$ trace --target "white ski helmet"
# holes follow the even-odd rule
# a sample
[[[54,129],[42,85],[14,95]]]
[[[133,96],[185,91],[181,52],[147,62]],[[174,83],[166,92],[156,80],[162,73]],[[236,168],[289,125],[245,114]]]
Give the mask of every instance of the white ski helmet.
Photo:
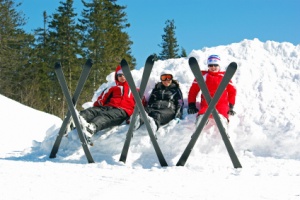
[[[173,75],[173,73],[169,70],[163,70],[160,75],[170,74]]]

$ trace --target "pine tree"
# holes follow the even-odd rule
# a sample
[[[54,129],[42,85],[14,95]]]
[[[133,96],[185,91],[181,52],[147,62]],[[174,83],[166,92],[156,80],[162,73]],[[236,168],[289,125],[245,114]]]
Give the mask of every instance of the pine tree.
[[[48,113],[59,115],[61,113],[57,110],[61,110],[61,108],[57,108],[57,99],[54,97],[58,96],[59,86],[55,74],[53,64],[54,61],[51,59],[52,51],[50,48],[49,42],[48,21],[49,17],[45,10],[42,15],[43,19],[43,27],[41,28],[34,29],[36,40],[34,47],[34,52],[30,58],[32,65],[31,67],[35,69],[37,75],[36,76],[38,83],[37,87],[39,92],[35,98],[37,102],[35,103],[34,107],[40,110],[42,110]]]
[[[58,7],[57,12],[52,15],[52,19],[49,23],[49,38],[47,45],[51,53],[48,57],[52,60],[51,66],[53,67],[56,61],[61,62],[68,86],[71,93],[73,93],[77,84],[81,71],[81,67],[80,63],[82,62],[78,55],[82,54],[79,44],[81,37],[79,33],[78,25],[76,23],[76,17],[77,15],[74,11],[73,4],[73,0],[67,0],[64,2],[60,2],[60,6]],[[62,108],[56,110],[60,110],[59,116],[63,117],[66,114],[63,112],[67,110],[67,105],[64,99],[59,86],[51,93],[53,99],[63,101],[56,104],[62,105]],[[57,79],[56,82],[57,85]]]
[[[131,49],[132,41],[129,40],[129,35],[123,30],[131,26],[126,20],[125,6],[116,5],[116,0],[94,0],[90,3],[83,2],[85,7],[82,13],[82,19],[79,20],[80,26],[76,23],[77,17],[73,7],[73,0],[67,0],[61,2],[56,12],[48,17],[46,12],[43,13],[44,27],[35,29],[35,35],[27,34],[19,27],[25,24],[24,17],[16,11],[16,7],[21,4],[14,5],[14,0],[0,0],[0,93],[5,95],[31,107],[62,117],[64,117],[67,107],[55,74],[53,68],[56,61],[61,61],[70,91],[73,93],[82,69],[81,67],[85,62],[87,58],[93,58],[94,64],[90,76],[79,100],[78,104],[91,100],[91,96],[101,83],[106,82],[106,76],[114,70],[123,57],[134,67],[135,65],[135,59],[131,54]]]
[[[187,55],[186,51],[182,46],[181,50],[181,54],[180,57],[187,57]]]
[[[178,50],[179,52],[179,47],[177,43],[177,40],[175,34],[175,29],[176,29],[174,20],[167,20],[165,23],[166,25],[164,29],[164,33],[166,33],[162,35],[162,43],[158,46],[162,48],[161,54],[160,52],[159,57],[159,59],[163,60],[173,58],[177,58],[179,57]]]
[[[132,43],[130,40],[128,34],[123,30],[131,26],[127,23],[126,14],[123,10],[127,7],[116,4],[116,0],[93,0],[90,4],[83,0],[84,7],[86,8],[82,13],[82,19],[79,19],[82,33],[84,36],[82,43],[82,49],[84,49],[83,57],[88,57],[93,59],[94,63],[92,71],[93,85],[94,90],[98,89],[98,85],[106,81],[106,76],[113,71],[120,62],[123,57],[129,62],[131,66],[135,66],[135,60],[131,53],[131,47]]]
[[[29,94],[29,89],[32,85],[28,78],[32,77],[33,72],[28,66],[28,58],[31,54],[31,50],[30,46],[32,45],[34,40],[33,36],[25,33],[21,28],[26,23],[23,15],[20,11],[19,13],[16,8],[22,4],[16,4],[11,0],[0,0],[0,68],[0,93],[6,96],[22,103],[26,103],[29,98],[27,98]]]

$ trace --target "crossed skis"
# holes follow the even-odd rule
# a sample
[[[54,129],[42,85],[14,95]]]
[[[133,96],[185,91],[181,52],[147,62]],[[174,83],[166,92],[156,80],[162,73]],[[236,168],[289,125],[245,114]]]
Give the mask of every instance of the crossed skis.
[[[137,116],[139,112],[139,108],[137,107],[135,107],[134,112],[131,118],[131,123],[130,121],[129,127],[121,154],[119,161],[126,162],[128,152],[132,136],[133,136],[134,126],[135,123],[137,119]],[[154,61],[155,57],[151,55],[151,56],[148,57],[145,64],[144,71],[142,76],[141,83],[139,90],[139,98],[142,98],[144,94],[150,75],[154,64]],[[128,65],[126,61],[123,61],[123,64]],[[128,71],[127,69],[126,71],[127,77],[129,74],[127,73]]]
[[[237,64],[234,62],[230,63],[222,80],[212,100],[200,70],[197,60],[193,56],[189,60],[189,64],[192,71],[205,98],[209,105],[199,124],[194,132],[190,141],[187,146],[176,165],[179,166],[184,166],[194,146],[211,113],[215,120],[230,157],[235,168],[240,168],[242,167],[229,140],[229,139],[225,130],[218,114],[215,108],[218,101],[235,72],[237,68]]]
[[[76,88],[72,99],[68,89],[64,74],[63,75],[62,67],[60,62],[55,63],[55,71],[60,85],[63,93],[67,101],[68,107],[69,109],[61,127],[58,135],[54,144],[51,152],[49,157],[51,158],[55,158],[57,153],[63,136],[65,135],[66,129],[70,122],[71,118],[72,117],[76,127],[79,137],[81,141],[84,152],[89,163],[94,163],[94,161],[88,147],[88,142],[86,137],[82,130],[81,125],[81,123],[78,117],[76,109],[75,109],[77,101],[85,83],[87,79],[92,66],[92,60],[88,59],[84,66]]]
[[[240,168],[242,167],[228,138],[227,134],[223,126],[215,107],[221,95],[237,69],[237,64],[234,62],[230,63],[222,80],[213,98],[211,98],[205,83],[196,59],[192,57],[189,60],[189,65],[200,87],[205,98],[209,104],[209,106],[207,110],[191,138],[188,144],[176,165],[179,166],[184,166],[200,134],[203,129],[210,114],[212,114],[215,120],[230,157],[235,168]],[[130,125],[126,137],[120,158],[125,164],[131,139],[133,135],[133,128],[139,112],[141,115],[156,153],[159,161],[162,167],[168,166],[166,161],[157,142],[155,135],[147,119],[147,115],[144,109],[141,99],[145,91],[150,74],[154,64],[154,56],[150,55],[147,59],[145,65],[139,92],[138,92],[129,67],[127,62],[124,58],[121,62],[121,67],[131,90],[136,102],[136,107],[132,116]],[[77,86],[73,98],[71,98],[61,67],[60,63],[56,63],[55,67],[55,71],[63,92],[66,98],[69,108],[51,152],[50,158],[55,158],[64,133],[65,135],[66,128],[69,124],[72,115],[85,154],[89,163],[93,163],[94,161],[88,147],[89,142],[82,131],[80,122],[75,108],[76,104],[85,82],[89,74],[93,62],[89,59],[84,66]]]
[[[228,138],[227,134],[225,130],[218,114],[215,107],[221,95],[224,91],[229,82],[233,76],[237,68],[237,64],[234,62],[230,63],[222,80],[212,100],[209,93],[205,83],[198,64],[195,58],[191,57],[189,60],[189,64],[192,71],[206,99],[209,104],[209,106],[201,121],[193,134],[191,139],[179,160],[176,165],[179,166],[184,166],[200,134],[203,129],[210,114],[212,114],[215,119],[217,125],[230,157],[235,168],[240,168],[242,167]],[[141,83],[140,93],[138,94],[127,62],[123,58],[121,65],[123,72],[133,93],[138,109],[140,112],[141,116],[144,121],[150,137],[151,141],[153,145],[161,166],[168,166],[162,153],[159,147],[153,132],[149,123],[144,109],[141,100],[142,95],[148,81],[149,76],[145,75],[145,70],[142,78],[146,77],[146,79],[142,79],[142,85]],[[131,138],[132,137],[133,127],[136,119],[137,109],[135,109],[134,115],[132,119],[131,124],[129,128],[121,155],[120,160],[125,163]],[[150,70],[146,68],[152,68],[153,64],[148,62],[149,57],[146,62],[145,69],[149,73]]]

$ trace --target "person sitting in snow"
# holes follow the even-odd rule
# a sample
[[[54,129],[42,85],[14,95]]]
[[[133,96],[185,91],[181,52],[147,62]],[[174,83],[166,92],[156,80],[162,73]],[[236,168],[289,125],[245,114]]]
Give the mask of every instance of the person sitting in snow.
[[[161,73],[160,78],[161,82],[156,83],[152,91],[146,106],[145,105],[145,110],[148,115],[148,119],[152,128],[154,132],[158,130],[160,126],[164,125],[168,123],[172,120],[177,118],[180,119],[182,118],[183,110],[183,98],[182,93],[177,80],[174,80],[171,71],[166,70]],[[137,129],[143,122],[141,119],[140,123],[134,128]]]
[[[225,73],[224,71],[220,71],[220,67],[221,61],[220,57],[217,55],[210,55],[207,60],[208,70],[206,71],[202,71],[202,74],[208,89],[211,97],[213,97]],[[221,97],[216,105],[216,108],[224,125],[227,126],[229,121],[229,115],[233,115],[236,113],[233,109],[235,104],[236,90],[235,86],[233,85],[232,81],[230,81]],[[188,114],[193,114],[197,113],[196,125],[199,124],[203,115],[207,111],[208,105],[203,95],[201,95],[200,110],[196,106],[196,97],[201,90],[195,78],[192,84],[189,91],[188,96]]]
[[[85,121],[89,124],[85,124],[88,133],[86,133],[89,138],[95,133],[106,128],[119,125],[121,124],[133,114],[135,103],[134,98],[130,90],[129,86],[123,73],[120,64],[115,71],[115,81],[116,85],[105,89],[100,95],[94,103],[93,106],[84,110],[80,111],[80,115],[81,121]]]

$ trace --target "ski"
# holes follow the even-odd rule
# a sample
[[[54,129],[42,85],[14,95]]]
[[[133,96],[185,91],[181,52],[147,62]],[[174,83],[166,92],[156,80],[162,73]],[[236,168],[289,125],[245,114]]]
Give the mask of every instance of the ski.
[[[208,90],[200,70],[197,60],[193,56],[189,60],[189,64],[192,71],[206,100],[209,104],[208,108],[198,126],[193,134],[191,139],[187,146],[176,165],[179,166],[184,166],[193,148],[211,113],[212,113],[227,149],[232,160],[233,164],[235,168],[242,168],[236,155],[228,138],[219,116],[215,108],[216,105],[220,97],[224,91],[226,87],[235,73],[238,65],[234,62],[230,63],[222,80],[213,98],[211,98]]]
[[[228,153],[230,157],[233,164],[234,168],[242,168],[242,167],[236,154],[232,146],[225,129],[224,128],[219,115],[215,108],[214,110],[213,108],[212,114],[214,118],[223,140]],[[201,76],[200,68],[196,59],[195,58],[191,58],[189,61],[189,64],[192,71],[196,78],[199,85],[206,100],[209,102],[211,101],[211,97],[208,90],[206,85],[203,79],[203,76]],[[233,64],[236,71],[237,66],[237,64],[235,63],[231,63],[229,66],[230,68]],[[235,71],[234,71],[233,73],[235,73]],[[232,74],[233,77],[234,74]]]
[[[128,131],[126,135],[125,141],[124,144],[120,157],[119,161],[126,163],[126,161],[130,144],[134,129],[134,125],[137,119],[137,114],[138,116],[139,111],[138,107],[135,107],[134,112],[131,119]],[[144,94],[149,78],[153,67],[154,63],[155,56],[151,55],[147,58],[145,65],[141,81],[139,93],[140,98],[142,98]]]
[[[162,167],[168,166],[168,165],[164,157],[158,144],[155,136],[148,121],[146,112],[145,111],[139,94],[136,88],[135,83],[132,77],[130,69],[126,60],[124,58],[121,62],[121,66],[124,74],[128,83],[135,100],[136,104],[136,105],[138,108],[141,116],[147,129],[152,143],[156,153],[159,161]]]
[[[77,86],[73,95],[72,102],[73,100],[73,105],[76,106],[77,101],[83,88],[91,69],[92,65],[93,64],[91,59],[88,59],[83,67]],[[71,113],[69,109],[64,119],[61,127],[58,134],[56,139],[49,157],[51,158],[55,158],[57,153],[63,136],[67,134],[66,129],[69,125],[71,121]]]
[[[80,122],[75,108],[76,104],[71,97],[68,89],[64,74],[63,73],[61,65],[58,61],[55,65],[55,71],[59,82],[63,93],[67,101],[69,111],[74,121],[79,137],[81,141],[84,152],[89,163],[94,163],[93,157],[92,156],[89,150],[86,139],[82,130]]]

